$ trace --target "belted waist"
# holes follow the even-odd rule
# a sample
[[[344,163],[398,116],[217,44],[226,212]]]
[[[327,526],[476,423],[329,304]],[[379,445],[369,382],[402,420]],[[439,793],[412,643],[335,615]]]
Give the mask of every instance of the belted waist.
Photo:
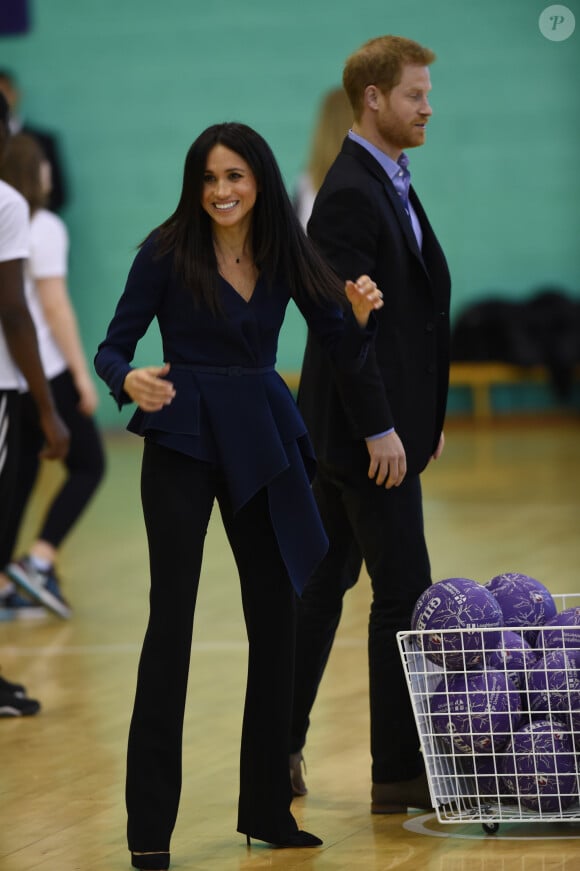
[[[260,375],[270,373],[276,370],[273,365],[262,367],[246,367],[233,365],[223,367],[198,364],[170,364],[172,369],[184,370],[202,374],[208,374],[235,377]]]

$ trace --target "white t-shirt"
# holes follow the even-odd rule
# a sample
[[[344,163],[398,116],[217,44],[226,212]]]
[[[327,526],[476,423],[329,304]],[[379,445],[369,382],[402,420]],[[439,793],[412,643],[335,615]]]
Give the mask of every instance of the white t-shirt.
[[[29,236],[30,230],[28,205],[23,197],[11,186],[0,180],[0,262],[29,258]],[[0,326],[0,389],[22,389],[26,383],[9,352],[1,325]]]
[[[45,317],[41,302],[34,281],[45,278],[66,278],[69,241],[67,230],[63,222],[56,214],[42,208],[33,214],[31,222],[30,247],[30,257],[26,268],[27,282],[27,295],[29,306],[36,328],[40,355],[44,373],[49,380],[60,374],[67,368],[67,364],[53,336]]]

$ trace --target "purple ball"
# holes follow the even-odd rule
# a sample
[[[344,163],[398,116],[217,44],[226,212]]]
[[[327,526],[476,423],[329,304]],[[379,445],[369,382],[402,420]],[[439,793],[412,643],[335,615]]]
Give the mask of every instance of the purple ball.
[[[525,675],[538,659],[538,654],[524,638],[523,634],[503,629],[498,647],[487,656],[488,665],[501,671],[508,676],[519,690],[523,689],[526,684]]]
[[[576,668],[580,668],[580,607],[573,607],[561,611],[551,618],[539,632],[535,641],[535,646],[539,651],[565,648],[569,656],[574,662]]]
[[[415,605],[411,620],[411,629],[426,632],[417,638],[428,657],[434,662],[447,668],[461,670],[483,667],[485,650],[490,650],[496,647],[500,637],[499,630],[483,632],[477,630],[501,627],[503,619],[501,609],[494,597],[484,586],[473,580],[464,578],[450,578],[436,582],[421,594]],[[441,631],[452,629],[466,630],[461,632]]]
[[[521,700],[520,695],[505,675],[493,668],[485,671],[445,674],[437,685],[429,701],[430,714],[433,730],[444,737],[447,744],[457,753],[492,753],[506,746],[521,721]]]
[[[494,595],[502,610],[504,618],[504,625],[510,627],[527,627],[543,625],[557,613],[557,607],[549,590],[539,581],[529,576],[518,573],[503,573],[492,578],[485,586]],[[526,638],[531,644],[535,637],[535,631],[530,631],[524,634]]]
[[[460,760],[461,765],[459,767],[462,774],[470,776],[464,786],[463,793],[464,797],[487,803],[491,801],[499,802],[502,798],[502,789],[500,769],[500,756],[493,754],[484,754],[473,756],[466,756]]]
[[[524,725],[516,732],[501,758],[502,787],[505,792],[519,799],[521,806],[529,810],[547,813],[560,812],[578,801],[578,782],[575,767],[574,747],[569,733],[555,721],[538,720]]]
[[[573,736],[576,745],[580,736],[580,677],[573,665],[572,661],[565,650],[553,650],[546,653],[531,669],[528,674],[528,706],[533,718],[559,721]]]

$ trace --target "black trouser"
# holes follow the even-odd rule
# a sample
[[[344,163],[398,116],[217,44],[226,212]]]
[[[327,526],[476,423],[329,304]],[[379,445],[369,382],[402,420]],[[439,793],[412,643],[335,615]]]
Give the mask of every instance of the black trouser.
[[[58,548],[77,521],[93,495],[103,476],[105,462],[101,438],[93,419],[81,413],[78,408],[79,396],[69,370],[49,381],[56,406],[70,433],[69,451],[63,462],[66,470],[66,478],[48,507],[37,537]],[[45,437],[39,424],[37,407],[30,393],[24,393],[21,400],[20,429],[20,441],[17,466],[17,483],[11,512],[5,531],[6,562],[12,557],[23,516],[36,481],[40,467],[39,452],[45,442]]]
[[[142,499],[149,546],[151,579],[149,620],[140,659],[135,702],[129,737],[126,797],[127,801],[129,849],[140,852],[168,850],[177,814],[181,787],[182,734],[194,615],[204,541],[214,499],[218,500],[223,522],[239,571],[244,615],[249,642],[249,661],[241,746],[238,830],[275,844],[298,827],[290,813],[291,792],[288,764],[295,631],[294,593],[279,551],[270,520],[266,491],[261,491],[234,516],[222,475],[216,467],[146,441],[142,469]],[[196,705],[194,688],[191,705]]]
[[[314,484],[315,497],[330,541],[328,554],[315,573],[297,604],[295,691],[290,752],[296,752],[304,746],[311,711],[340,619],[344,593],[358,581],[363,558],[371,581],[373,595],[369,623],[368,646],[371,734],[372,780],[376,783],[392,782],[416,777],[423,768],[417,731],[396,639],[396,631],[410,628],[410,617],[417,598],[431,584],[429,560],[424,536],[420,478],[416,476],[406,478],[399,487],[388,490],[367,479],[351,477],[320,464]]]

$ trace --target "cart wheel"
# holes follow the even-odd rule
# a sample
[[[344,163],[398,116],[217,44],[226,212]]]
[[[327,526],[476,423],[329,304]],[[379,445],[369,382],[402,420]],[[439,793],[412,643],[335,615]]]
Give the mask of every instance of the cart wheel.
[[[496,834],[499,829],[499,823],[483,823],[482,826],[483,829],[486,834]]]

